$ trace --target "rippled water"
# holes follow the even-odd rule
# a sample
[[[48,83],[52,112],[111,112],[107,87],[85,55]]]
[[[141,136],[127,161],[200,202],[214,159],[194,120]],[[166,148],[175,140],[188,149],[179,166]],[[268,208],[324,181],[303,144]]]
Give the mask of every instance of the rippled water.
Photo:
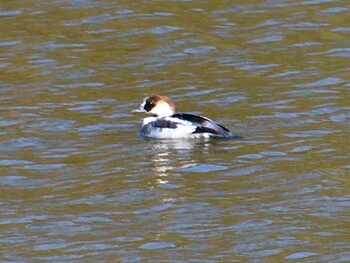
[[[349,4],[346,0],[266,1],[100,1],[88,0],[66,1],[33,1],[22,2],[9,1],[1,5],[0,60],[1,115],[0,122],[0,258],[2,262],[52,261],[57,262],[350,262],[349,208],[350,204],[349,181],[350,79],[349,70],[350,47]],[[202,114],[216,120],[245,138],[238,141],[153,140],[139,137],[139,128],[143,116],[130,114],[146,95],[165,94],[173,98],[179,111]]]

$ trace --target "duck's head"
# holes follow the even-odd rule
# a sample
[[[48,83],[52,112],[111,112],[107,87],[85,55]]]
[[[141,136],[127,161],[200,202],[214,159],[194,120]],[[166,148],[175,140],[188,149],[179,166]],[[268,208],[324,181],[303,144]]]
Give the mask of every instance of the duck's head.
[[[171,115],[175,114],[175,106],[169,97],[160,95],[157,95],[153,96],[144,98],[143,102],[141,104],[138,109],[131,111],[134,112],[143,112],[154,115],[154,116],[161,117],[171,116]]]

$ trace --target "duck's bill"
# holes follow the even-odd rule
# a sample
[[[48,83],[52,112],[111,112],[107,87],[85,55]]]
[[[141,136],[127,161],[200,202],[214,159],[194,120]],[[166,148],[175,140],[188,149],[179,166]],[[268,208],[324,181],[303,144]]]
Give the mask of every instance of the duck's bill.
[[[137,108],[139,109],[135,109],[131,111],[133,113],[146,112],[144,109]]]

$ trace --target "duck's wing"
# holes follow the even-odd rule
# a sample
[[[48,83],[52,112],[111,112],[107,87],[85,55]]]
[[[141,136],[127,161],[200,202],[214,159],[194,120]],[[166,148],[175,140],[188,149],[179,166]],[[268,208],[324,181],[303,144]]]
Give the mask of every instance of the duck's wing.
[[[233,136],[231,132],[228,129],[212,120],[208,118],[196,115],[183,113],[178,113],[180,114],[175,114],[171,116],[171,117],[192,123],[190,124],[196,127],[196,129],[192,132],[195,133],[209,133],[217,136],[224,137],[231,137]]]
[[[159,118],[150,117],[146,119],[148,119],[144,124],[141,130],[141,134],[151,137],[162,138],[175,138],[188,137],[186,136],[192,134],[197,130],[197,126],[189,121],[181,119],[171,116],[167,117]]]

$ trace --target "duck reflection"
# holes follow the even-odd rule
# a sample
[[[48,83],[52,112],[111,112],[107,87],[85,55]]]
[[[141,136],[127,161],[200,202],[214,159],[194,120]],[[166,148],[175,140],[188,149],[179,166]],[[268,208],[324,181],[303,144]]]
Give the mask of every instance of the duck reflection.
[[[158,184],[169,184],[167,177],[172,174],[174,170],[186,168],[194,166],[199,164],[193,159],[193,155],[195,152],[197,147],[196,146],[200,147],[201,152],[209,150],[209,145],[208,140],[185,140],[187,139],[179,140],[172,140],[160,140],[153,142],[152,149],[154,153],[152,157],[153,169],[154,173],[158,176],[157,181]]]

